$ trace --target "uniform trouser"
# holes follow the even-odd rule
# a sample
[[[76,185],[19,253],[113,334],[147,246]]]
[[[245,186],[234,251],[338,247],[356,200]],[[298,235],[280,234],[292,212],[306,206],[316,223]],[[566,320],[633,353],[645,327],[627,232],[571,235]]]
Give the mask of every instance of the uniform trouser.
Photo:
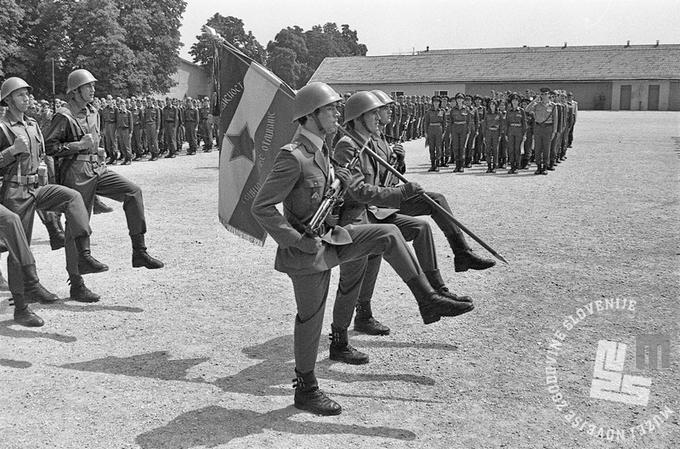
[[[482,155],[484,151],[484,143],[483,136],[481,132],[479,132],[476,137],[475,140],[474,144],[473,161],[475,163],[479,163]]]
[[[451,131],[451,147],[452,151],[456,164],[463,165],[465,157],[465,150],[467,133],[467,129],[465,125],[457,125],[453,124]]]
[[[423,271],[429,272],[437,269],[436,251],[432,231],[428,222],[424,220],[410,216],[397,213],[382,220],[377,220],[373,217],[369,218],[372,223],[383,224],[395,224],[405,240],[413,243],[414,252]],[[340,275],[333,314],[333,325],[338,328],[345,329],[349,326],[358,297],[359,298],[365,276],[368,258],[357,259],[340,265]],[[370,280],[373,284],[376,280]]]
[[[207,120],[200,121],[200,136],[203,140],[204,144],[204,150],[212,149],[212,140],[211,129],[209,124]]]
[[[177,143],[176,139],[177,129],[174,122],[165,122],[163,125],[163,136],[165,144],[165,147],[171,155],[177,153]]]
[[[177,128],[176,133],[176,148],[178,153],[181,152],[183,145],[184,140],[185,142],[185,128],[184,124],[180,124]]]
[[[125,213],[129,235],[145,234],[146,226],[142,193],[139,187],[122,176],[115,172],[109,171],[105,168],[103,173],[92,176],[88,178],[81,172],[76,172],[75,168],[92,174],[92,163],[76,161],[74,165],[79,164],[79,166],[72,166],[63,177],[63,184],[78,191],[81,195],[88,214],[91,215],[95,195],[103,196],[123,203],[123,209]],[[75,243],[66,241],[67,252],[70,246]]]
[[[567,145],[570,146],[572,145],[573,139],[573,132],[575,124],[575,121],[574,121],[570,124],[569,128]]]
[[[553,138],[551,142],[550,148],[549,159],[549,166],[553,166],[558,155],[560,150],[562,131],[558,131]]]
[[[104,144],[107,156],[107,157],[111,158],[115,158],[117,153],[116,130],[116,123],[106,123],[104,129]]]
[[[131,132],[129,128],[117,128],[117,139],[118,147],[123,156],[126,161],[132,159],[131,146]]]
[[[133,153],[137,156],[141,157],[143,153],[142,134],[142,130],[141,125],[136,125],[133,129],[132,136],[131,140]]]
[[[467,146],[465,150],[465,160],[466,164],[472,162],[474,154],[474,149],[477,136],[476,134],[471,132],[469,137],[467,141]]]
[[[427,143],[429,147],[430,159],[431,163],[434,164],[438,163],[438,162],[441,157],[442,135],[442,130],[441,126],[437,125],[429,125],[427,135]]]
[[[532,149],[533,143],[533,131],[528,130],[526,135],[526,139],[524,143],[524,159],[527,164],[528,164],[531,159],[533,148]]]
[[[511,127],[507,137],[508,155],[508,161],[512,167],[518,168],[521,163],[521,158],[522,140],[523,134],[520,127],[516,129]]]
[[[66,259],[66,269],[69,274],[78,274],[78,252],[75,245],[75,239],[89,236],[91,232],[88,213],[81,196],[74,190],[60,185],[50,184],[36,188],[11,183],[4,188],[3,204],[11,211],[18,215],[21,221],[27,242],[30,246],[36,209],[65,213],[66,219],[65,235],[66,247],[65,253]],[[23,285],[22,266],[18,260],[9,259],[8,264],[8,281],[11,293],[23,294]]]
[[[158,132],[157,127],[155,121],[154,123],[146,124],[145,133],[147,137],[147,141],[148,149],[152,156],[158,156],[159,151],[158,144]]]
[[[561,134],[561,146],[560,151],[557,158],[561,158],[565,156],[566,154],[567,149],[568,145],[568,134],[569,128],[565,128],[565,129]]]
[[[301,372],[308,372],[314,369],[322,327],[326,299],[328,294],[331,270],[302,275],[288,274],[292,281],[297,305],[297,313],[294,330],[294,346],[296,369]],[[397,226],[386,224],[378,225],[358,225],[345,227],[353,239],[352,244],[335,247],[340,265],[358,259],[365,265],[367,256],[381,254],[397,273],[403,281],[407,282],[421,274],[417,261],[410,251]]]
[[[186,139],[189,145],[189,152],[196,152],[197,143],[196,138],[197,140],[196,129],[196,122],[187,122],[185,125]]]
[[[551,140],[553,128],[552,123],[548,126],[536,126],[534,133],[535,148],[534,146],[536,164],[540,168],[548,165],[550,156]]]
[[[486,130],[485,137],[486,141],[485,146],[486,161],[489,168],[496,168],[498,164],[498,147],[499,143],[500,131],[498,130]]]
[[[12,264],[20,266],[35,265],[35,260],[30,249],[29,244],[20,217],[16,214],[0,204],[0,238],[4,243],[9,253],[8,266]],[[20,271],[21,276],[19,280],[23,292],[23,275]]]
[[[507,136],[502,132],[499,137],[498,162],[499,166],[506,164],[508,160],[508,153]]]
[[[442,142],[442,156],[447,163],[451,158],[451,130],[450,126],[446,126],[443,133]]]

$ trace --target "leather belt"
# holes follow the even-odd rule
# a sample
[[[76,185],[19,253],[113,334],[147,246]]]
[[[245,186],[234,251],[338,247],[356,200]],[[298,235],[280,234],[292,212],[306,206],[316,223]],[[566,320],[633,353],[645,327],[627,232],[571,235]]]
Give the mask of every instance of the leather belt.
[[[467,122],[465,121],[454,121],[453,124],[459,125],[463,124],[467,124]]]
[[[440,123],[430,123],[429,126],[440,126],[441,128],[442,124]]]
[[[13,176],[9,179],[5,179],[5,181],[14,183],[22,185],[35,185],[39,184],[39,178],[38,174],[33,174],[31,175]]]
[[[490,130],[495,131],[499,129],[499,127],[497,126],[493,127],[489,127],[486,129]]]
[[[78,154],[74,159],[74,160],[83,161],[95,162],[99,162],[99,158],[98,155],[94,154]]]
[[[520,123],[510,123],[509,126],[514,127],[520,127],[523,125]]]

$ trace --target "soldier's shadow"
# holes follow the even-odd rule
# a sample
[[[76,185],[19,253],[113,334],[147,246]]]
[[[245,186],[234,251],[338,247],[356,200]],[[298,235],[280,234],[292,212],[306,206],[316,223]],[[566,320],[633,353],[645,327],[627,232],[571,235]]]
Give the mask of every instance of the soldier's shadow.
[[[10,337],[11,338],[41,338],[48,339],[64,343],[72,343],[77,341],[76,337],[56,333],[44,332],[30,329],[40,329],[38,328],[29,328],[16,325],[13,320],[0,321],[0,336]]]
[[[370,427],[332,423],[299,421],[289,419],[300,412],[291,406],[264,413],[243,409],[228,409],[216,406],[210,406],[182,414],[164,426],[141,434],[136,437],[135,441],[142,449],[187,449],[199,446],[209,448],[224,445],[235,439],[262,433],[266,430],[305,435],[348,434],[389,438],[410,441],[416,439],[416,434],[407,430],[382,426]]]
[[[35,303],[31,305],[31,308],[35,310],[48,310],[52,309],[71,312],[90,312],[109,311],[131,313],[141,313],[145,310],[137,307],[97,304],[86,304],[72,300],[68,298],[61,298],[54,303],[46,304]]]

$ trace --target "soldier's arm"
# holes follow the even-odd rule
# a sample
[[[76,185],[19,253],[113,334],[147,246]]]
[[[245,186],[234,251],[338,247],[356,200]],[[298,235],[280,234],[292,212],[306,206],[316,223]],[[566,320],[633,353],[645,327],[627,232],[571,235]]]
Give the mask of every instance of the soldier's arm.
[[[83,149],[78,146],[79,136],[75,136],[68,118],[62,114],[56,113],[51,122],[44,136],[45,140],[45,151],[47,155],[55,157],[61,157],[71,155],[78,153]]]
[[[348,193],[355,201],[382,207],[398,208],[401,202],[403,195],[402,189],[398,187],[381,187],[372,183],[373,181],[378,182],[380,180],[367,180],[362,170],[361,164],[357,164],[352,171],[353,183],[348,188]],[[353,158],[356,147],[346,136],[336,144],[334,151],[334,158],[342,166]],[[363,160],[367,159],[371,156],[366,155],[362,155]]]
[[[256,196],[251,207],[252,215],[268,234],[283,248],[293,246],[302,236],[277,209],[276,205],[284,201],[295,185],[300,175],[301,167],[298,161],[290,151],[284,148],[278,154],[273,167]]]
[[[4,168],[14,163],[16,160],[14,149],[14,146],[10,144],[3,132],[0,129],[0,148],[2,148],[2,151],[0,151],[0,168]]]

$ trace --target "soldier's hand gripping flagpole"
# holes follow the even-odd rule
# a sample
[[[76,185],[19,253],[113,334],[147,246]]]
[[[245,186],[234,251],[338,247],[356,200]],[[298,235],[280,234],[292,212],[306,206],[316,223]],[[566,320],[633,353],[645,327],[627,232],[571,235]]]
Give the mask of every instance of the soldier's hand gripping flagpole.
[[[449,218],[464,232],[499,260],[507,264],[508,264],[506,259],[462,224],[450,213],[425,193],[421,194],[421,195],[427,203]],[[386,161],[368,147],[364,147],[363,151],[374,159],[378,163],[387,169],[387,170],[401,181],[406,183],[410,181],[395,169]],[[338,127],[338,130],[345,135],[349,137],[359,145],[363,144],[354,135],[346,130],[342,127]]]

